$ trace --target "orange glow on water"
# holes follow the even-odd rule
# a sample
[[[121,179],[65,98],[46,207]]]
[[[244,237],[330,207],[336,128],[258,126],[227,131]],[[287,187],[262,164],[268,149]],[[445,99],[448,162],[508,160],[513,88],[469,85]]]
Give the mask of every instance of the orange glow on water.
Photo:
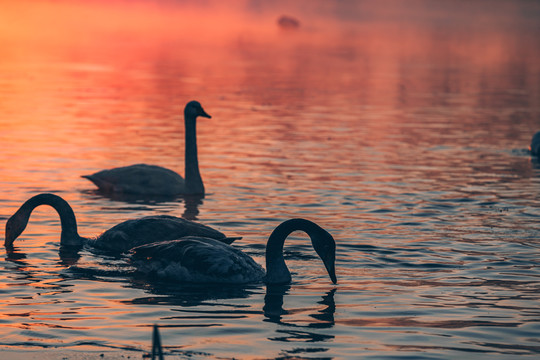
[[[261,248],[279,219],[301,216],[319,218],[339,242],[340,264],[335,304],[326,273],[319,262],[294,257],[308,244],[306,238],[290,238],[292,271],[305,270],[304,284],[312,294],[303,298],[293,291],[279,295],[273,321],[286,323],[282,343],[308,340],[310,327],[316,334],[334,326],[355,341],[350,344],[356,354],[358,329],[373,327],[373,344],[394,343],[380,334],[419,328],[445,329],[481,326],[486,322],[464,322],[460,317],[437,319],[437,309],[425,316],[401,317],[399,310],[425,304],[419,289],[439,295],[443,285],[415,280],[429,272],[416,272],[419,266],[449,265],[432,273],[467,279],[467,245],[462,256],[451,247],[437,249],[439,239],[492,238],[507,214],[491,209],[501,197],[512,198],[534,173],[528,158],[509,154],[538,123],[540,55],[538,44],[540,2],[527,2],[531,16],[521,16],[523,2],[489,0],[468,2],[420,1],[194,1],[29,1],[0,1],[0,155],[1,225],[32,194],[49,191],[58,193],[73,206],[82,236],[94,236],[126,219],[157,213],[200,215],[200,221],[244,237],[239,246],[251,247],[257,262],[264,263]],[[122,339],[122,332],[140,336],[138,344],[147,343],[148,324],[155,320],[151,304],[167,310],[160,320],[172,328],[189,328],[180,346],[198,352],[255,346],[249,327],[265,330],[263,290],[195,294],[195,300],[161,293],[125,275],[119,279],[101,270],[116,270],[117,261],[84,253],[69,263],[58,256],[60,225],[54,209],[37,208],[13,253],[6,253],[0,288],[7,300],[1,327],[42,328],[46,324],[93,329],[95,338]],[[157,203],[115,201],[93,194],[93,185],[79,176],[102,169],[141,162],[160,165],[183,173],[183,105],[190,99],[198,99],[213,119],[201,119],[197,124],[200,166],[208,197]],[[298,18],[299,28],[282,29],[276,21],[284,14]],[[469,214],[461,214],[468,195],[483,192]],[[436,249],[425,249],[407,252],[407,244],[426,241]],[[475,284],[469,290],[464,280],[456,294],[485,290]],[[67,270],[71,264],[97,271],[81,274]],[[270,339],[261,348],[263,358],[274,346]],[[69,332],[57,341],[77,343]],[[487,224],[478,225],[475,216],[485,216]],[[396,317],[373,306],[395,310]],[[102,319],[115,318],[109,330]],[[26,334],[11,334],[15,344]],[[228,349],[223,356],[233,357],[235,349]],[[376,256],[364,244],[380,250]],[[446,198],[459,199],[447,206]],[[340,342],[339,335],[326,343]],[[534,211],[524,208],[522,216]]]
[[[422,13],[400,6],[346,3],[343,8],[327,3],[307,11],[299,4],[257,8],[248,1],[220,2],[166,2],[132,1],[62,2],[33,1],[0,3],[0,71],[5,74],[0,83],[1,142],[16,144],[4,149],[2,180],[14,187],[22,185],[28,190],[86,189],[90,185],[78,175],[105,168],[138,162],[155,163],[183,172],[183,141],[182,108],[186,100],[199,99],[214,119],[201,121],[198,127],[200,162],[204,180],[215,190],[219,184],[234,184],[240,179],[266,186],[306,181],[340,187],[334,165],[338,164],[342,172],[357,171],[359,177],[377,168],[385,169],[387,176],[374,179],[379,183],[398,181],[402,173],[391,168],[408,160],[391,151],[393,129],[414,119],[397,116],[406,108],[421,119],[427,109],[441,119],[450,114],[465,114],[472,108],[491,108],[501,106],[500,92],[525,84],[533,89],[539,85],[527,82],[518,69],[526,68],[532,73],[539,73],[538,49],[526,46],[534,32],[518,32],[538,25],[498,15],[477,17],[486,10],[476,3],[460,12],[426,6]],[[388,140],[388,153],[376,154],[370,169],[365,169],[357,151],[374,146]],[[276,20],[285,13],[299,16],[300,27],[289,32],[279,28]],[[422,132],[414,129],[401,140],[412,147],[425,140]],[[503,14],[519,13],[519,7],[505,2]],[[462,128],[468,132],[481,124],[464,121]],[[540,100],[531,96],[526,100],[534,108]],[[327,123],[338,120],[338,126],[328,129]],[[503,70],[505,77],[489,76]],[[442,20],[459,23],[453,28]],[[334,143],[349,144],[338,150]],[[305,136],[303,128],[316,130]],[[93,221],[82,212],[82,221]],[[297,201],[302,197],[294,196],[288,200]],[[425,143],[424,147],[442,144]]]

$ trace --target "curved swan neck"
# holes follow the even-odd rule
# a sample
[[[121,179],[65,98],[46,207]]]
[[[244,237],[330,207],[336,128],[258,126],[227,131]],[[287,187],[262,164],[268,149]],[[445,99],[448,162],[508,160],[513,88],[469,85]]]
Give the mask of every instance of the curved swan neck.
[[[268,239],[266,249],[266,283],[273,284],[287,283],[291,281],[291,277],[290,272],[285,263],[283,255],[283,248],[286,238],[293,232],[298,230],[303,231],[309,235],[313,242],[318,232],[325,231],[313,222],[303,219],[291,219],[282,223],[276,227]]]
[[[196,115],[189,114],[185,113],[185,187],[185,194],[204,194],[204,187],[199,170],[196,131]]]
[[[27,224],[33,210],[40,205],[48,205],[54,208],[60,217],[61,225],[61,245],[70,246],[81,246],[84,240],[78,233],[75,215],[71,207],[65,200],[58,196],[53,194],[44,193],[35,196],[26,201],[18,210],[13,217],[19,217],[24,222],[23,229]]]

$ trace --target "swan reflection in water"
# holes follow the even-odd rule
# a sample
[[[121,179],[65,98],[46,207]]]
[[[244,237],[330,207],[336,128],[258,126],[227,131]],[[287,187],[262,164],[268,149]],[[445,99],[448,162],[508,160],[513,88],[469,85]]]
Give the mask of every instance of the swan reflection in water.
[[[199,195],[194,194],[192,195],[183,195],[184,205],[184,211],[182,214],[182,218],[189,220],[196,221],[199,214],[199,208],[203,203],[204,195]]]
[[[336,288],[331,289],[322,296],[322,300],[316,303],[323,305],[323,308],[314,309],[310,306],[310,312],[308,315],[312,320],[299,319],[299,316],[306,313],[305,308],[310,305],[304,303],[301,309],[291,309],[285,310],[283,307],[284,297],[289,290],[289,286],[268,286],[265,298],[263,310],[266,322],[271,322],[280,326],[275,330],[276,335],[268,338],[269,341],[281,343],[295,343],[293,350],[282,349],[281,351],[286,357],[290,356],[296,358],[299,353],[307,353],[313,356],[316,353],[327,353],[330,349],[323,344],[334,340],[335,336],[324,332],[323,329],[329,329],[334,327],[334,315],[336,308],[334,298]],[[306,343],[302,348],[298,343]]]
[[[151,294],[147,296],[122,302],[127,305],[146,305],[173,306],[170,311],[178,312],[178,316],[166,316],[167,321],[174,324],[162,324],[164,329],[172,327],[192,328],[220,326],[225,322],[234,322],[244,318],[250,317],[260,312],[244,303],[236,304],[232,301],[218,301],[253,297],[260,293],[260,287],[205,285],[197,284],[175,284],[172,288],[170,283],[154,284],[150,287],[148,283],[139,282],[132,285],[137,288],[142,288]],[[334,316],[336,308],[334,297],[337,288],[330,289],[322,295],[320,301],[306,304],[300,309],[291,309],[287,310],[283,309],[284,298],[290,290],[290,285],[267,285],[262,312],[264,322],[271,322],[279,325],[275,332],[276,336],[269,336],[268,340],[273,342],[300,343],[306,343],[305,349],[301,349],[297,346],[291,351],[284,349],[280,351],[296,358],[300,349],[309,354],[329,352],[329,348],[324,346],[325,342],[332,341],[336,336],[329,334],[325,334],[323,330],[335,327]],[[171,354],[184,352],[165,345],[164,348]],[[307,314],[311,321],[304,318],[300,321],[298,317]],[[215,318],[215,323],[208,320]]]
[[[263,311],[267,321],[282,325],[286,325],[294,327],[300,326],[297,324],[284,322],[282,318],[295,312],[293,311],[288,311],[283,308],[284,300],[284,296],[287,295],[290,289],[290,285],[269,285],[267,288],[264,303]],[[308,324],[308,327],[319,328],[328,328],[334,326],[334,315],[336,308],[334,297],[337,288],[331,288],[322,298],[322,300],[316,303],[326,306],[315,313],[308,315],[318,321]]]
[[[101,192],[94,190],[84,190],[82,193],[88,201],[94,201],[103,197],[116,202],[120,202],[133,205],[138,208],[147,205],[149,210],[151,210],[162,205],[168,206],[172,203],[177,204],[183,204],[183,212],[181,217],[188,220],[196,220],[200,212],[199,208],[204,204],[205,195],[197,194],[188,194],[172,196],[143,196],[135,194],[102,194]]]
[[[131,284],[137,288],[142,288],[151,294],[123,302],[128,305],[133,304],[179,306],[170,310],[180,313],[178,316],[166,316],[169,321],[176,319],[180,321],[190,320],[190,327],[209,326],[215,326],[227,319],[231,321],[253,316],[254,310],[244,303],[224,302],[218,300],[244,299],[258,295],[261,286],[252,287],[240,286],[221,286],[217,285],[205,286],[198,284],[177,284],[173,286],[169,283],[154,284],[150,285],[146,282],[138,282]],[[337,289],[333,288],[322,294],[320,300],[309,304],[303,303],[300,309],[284,309],[284,299],[290,291],[291,285],[267,285],[262,312],[264,322],[270,322],[279,325],[275,332],[276,336],[267,337],[269,341],[300,343],[322,343],[334,340],[334,335],[324,333],[325,329],[333,328],[335,324],[334,318],[336,309],[334,297]],[[310,353],[329,351],[322,344],[305,350]],[[217,322],[213,325],[205,322],[214,316]],[[200,323],[194,322],[198,317],[206,320]],[[217,309],[199,309],[200,305]]]

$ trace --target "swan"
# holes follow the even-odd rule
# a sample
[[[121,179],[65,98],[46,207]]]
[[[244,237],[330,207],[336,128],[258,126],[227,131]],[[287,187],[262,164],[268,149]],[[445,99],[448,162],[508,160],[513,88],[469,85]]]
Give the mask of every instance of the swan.
[[[540,156],[540,131],[533,136],[533,137],[531,141],[530,150],[531,154],[536,156]]]
[[[182,282],[243,284],[262,281],[268,284],[286,284],[291,282],[291,274],[285,263],[283,255],[283,248],[285,240],[293,231],[300,230],[306,232],[310,238],[314,249],[322,260],[333,283],[337,283],[335,272],[335,252],[336,244],[331,234],[313,222],[305,219],[297,218],[285,221],[276,227],[269,237],[266,247],[266,271],[250,257],[238,249],[213,239],[197,236],[190,236],[180,239],[164,242],[157,242],[139,246],[130,250],[130,258],[139,271],[147,274]]]
[[[239,238],[226,237],[223,233],[202,224],[169,215],[161,215],[149,216],[125,221],[116,225],[95,238],[86,238],[78,235],[76,217],[69,203],[59,196],[51,193],[42,193],[32,197],[23,204],[6,222],[4,247],[12,248],[14,242],[27,226],[32,210],[41,205],[48,205],[54,208],[60,217],[61,225],[61,245],[69,247],[79,247],[86,244],[105,251],[123,253],[136,246],[152,242],[176,239],[186,236],[201,236],[211,238],[218,242],[231,243]]]
[[[115,193],[149,195],[160,195],[171,196],[183,194],[198,194],[203,195],[205,191],[198,165],[196,131],[196,120],[197,116],[211,118],[197,101],[191,101],[186,104],[184,111],[185,133],[185,181],[180,175],[173,171],[159,166],[143,164],[139,164],[99,171],[90,175],[83,175],[82,177],[90,180],[102,191],[106,193]]]

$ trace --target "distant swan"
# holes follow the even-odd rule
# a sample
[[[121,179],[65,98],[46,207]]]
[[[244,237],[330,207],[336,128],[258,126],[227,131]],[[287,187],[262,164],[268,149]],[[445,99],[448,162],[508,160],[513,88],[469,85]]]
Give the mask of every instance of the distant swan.
[[[145,195],[163,195],[170,196],[182,194],[204,194],[204,187],[199,169],[197,153],[196,120],[197,116],[212,118],[204,110],[199,102],[191,101],[186,104],[184,112],[185,132],[185,181],[180,175],[173,171],[162,167],[153,165],[139,164],[100,171],[91,175],[83,175],[82,177],[89,179],[102,191],[108,193],[136,194]]]
[[[533,136],[533,137],[531,141],[530,150],[532,155],[539,156],[540,156],[540,131]]]
[[[94,238],[86,238],[78,235],[76,218],[71,206],[57,194],[43,193],[28,199],[7,221],[5,231],[5,248],[11,248],[14,242],[26,227],[32,212],[37,206],[46,205],[53,207],[60,216],[61,226],[61,245],[71,247],[81,246],[87,244],[99,249],[120,253],[125,252],[134,247],[152,242],[176,239],[187,236],[201,236],[211,238],[218,242],[230,243],[239,238],[228,238],[222,233],[207,226],[177,217],[165,215],[149,216],[122,222]]]
[[[160,242],[143,245],[133,248],[130,252],[132,260],[141,272],[182,282],[213,283],[227,283],[240,284],[264,281],[268,284],[285,284],[291,282],[291,275],[285,263],[283,255],[283,248],[285,240],[290,233],[297,230],[305,231],[310,237],[313,247],[322,260],[333,283],[337,283],[335,272],[335,242],[332,236],[325,230],[313,222],[303,219],[290,219],[277,226],[268,239],[266,247],[266,272],[250,257],[241,251],[231,246],[212,239],[201,237],[191,237],[165,242]]]

